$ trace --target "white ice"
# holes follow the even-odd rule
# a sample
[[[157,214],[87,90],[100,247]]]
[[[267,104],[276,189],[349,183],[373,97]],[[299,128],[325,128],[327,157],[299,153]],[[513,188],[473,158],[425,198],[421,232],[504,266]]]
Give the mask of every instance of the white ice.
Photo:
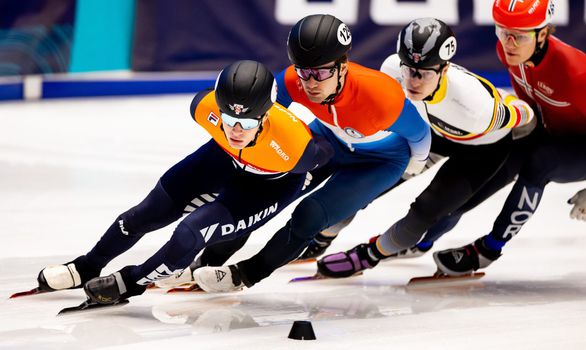
[[[159,290],[146,292],[123,307],[58,317],[56,313],[62,308],[80,303],[85,298],[81,289],[8,300],[9,294],[35,287],[38,270],[49,264],[66,262],[89,250],[117,215],[141,200],[165,170],[208,139],[188,115],[189,95],[155,97],[93,99],[3,103],[0,108],[0,296],[0,348],[13,349],[177,348],[210,349],[286,349],[290,348],[369,349],[586,349],[586,223],[570,220],[567,199],[585,184],[549,184],[538,212],[506,248],[502,257],[487,269],[484,279],[455,286],[438,286],[430,288],[406,288],[408,278],[434,273],[435,268],[430,254],[414,260],[385,263],[362,276],[349,279],[286,284],[293,277],[311,274],[316,268],[310,264],[286,266],[261,283],[243,292],[226,294],[165,294]],[[404,185],[370,205],[334,243],[331,252],[349,248],[379,233],[407,212],[410,203],[431,179],[432,171]],[[506,188],[464,218],[457,228],[438,242],[434,249],[461,246],[488,232],[510,187]],[[170,226],[148,235],[132,249],[112,262],[102,273],[110,273],[127,264],[139,264],[168,240],[174,226]],[[248,245],[230,261],[234,261],[252,255],[289,216],[291,208],[253,235]],[[311,320],[318,339],[313,342],[287,339],[293,320]]]

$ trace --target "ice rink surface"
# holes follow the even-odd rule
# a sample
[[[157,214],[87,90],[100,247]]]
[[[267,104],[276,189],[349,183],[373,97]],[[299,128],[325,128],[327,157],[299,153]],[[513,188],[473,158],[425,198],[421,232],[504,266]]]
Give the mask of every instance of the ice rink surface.
[[[10,294],[35,287],[38,271],[47,264],[64,263],[89,250],[118,214],[141,201],[165,170],[207,140],[205,134],[189,117],[191,95],[0,103],[0,296],[0,349],[238,349],[467,349],[586,349],[586,223],[569,220],[567,199],[586,184],[549,184],[537,214],[504,250],[504,255],[488,269],[483,279],[454,286],[408,288],[405,283],[412,277],[434,273],[431,253],[417,259],[387,262],[357,278],[288,284],[288,279],[313,273],[316,267],[311,264],[286,266],[256,286],[243,292],[224,294],[166,294],[160,290],[148,291],[122,307],[56,317],[59,309],[78,304],[85,299],[81,289],[8,300]],[[332,245],[331,252],[349,248],[380,232],[406,213],[411,202],[431,179],[431,171],[383,196],[362,212]],[[452,232],[436,243],[433,250],[464,245],[489,231],[510,186],[467,215]],[[170,237],[173,225],[145,236],[135,247],[109,265],[102,274],[110,273],[125,265],[141,263]],[[234,262],[254,254],[290,214],[292,206],[252,236],[247,246],[230,261]],[[286,339],[293,320],[311,320],[318,340],[304,341]]]

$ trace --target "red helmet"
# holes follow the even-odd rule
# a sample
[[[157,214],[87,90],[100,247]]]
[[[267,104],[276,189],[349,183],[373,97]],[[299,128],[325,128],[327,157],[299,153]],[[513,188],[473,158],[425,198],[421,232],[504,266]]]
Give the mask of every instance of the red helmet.
[[[517,0],[495,0],[492,12],[495,23],[500,26],[509,28],[528,29],[536,29],[541,28],[551,23],[554,12],[554,5],[553,0],[531,0],[527,1]]]

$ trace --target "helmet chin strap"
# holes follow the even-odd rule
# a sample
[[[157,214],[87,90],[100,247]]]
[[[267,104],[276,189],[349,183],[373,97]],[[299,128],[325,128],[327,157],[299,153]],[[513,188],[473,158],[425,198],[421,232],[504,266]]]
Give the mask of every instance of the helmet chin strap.
[[[443,68],[449,63],[445,63],[447,64],[441,66],[440,69],[442,70],[440,74],[440,78],[439,79],[436,87],[432,93],[430,95],[423,99],[425,101],[429,101],[433,100],[434,95],[436,94],[439,89],[441,85],[441,82],[444,76],[443,75]]]
[[[264,122],[261,122],[253,140],[247,144],[244,148],[251,147],[252,147],[257,144],[256,143],[256,142],[260,134],[262,133],[263,127]],[[223,126],[223,124],[220,124],[220,129],[225,133]]]
[[[258,129],[253,140],[246,146],[244,147],[251,147],[257,144],[256,143],[256,142],[263,129],[263,125],[261,124]]]
[[[534,66],[537,66],[543,59],[547,51],[549,40],[549,36],[546,36],[542,45],[536,40],[535,48],[534,52],[530,58],[526,61],[532,62]]]
[[[328,96],[319,104],[323,105],[327,104],[328,106],[328,111],[331,112],[331,105],[334,101],[335,98],[339,93],[342,87],[341,82],[340,69],[341,71],[341,63],[338,62],[336,65],[338,67],[336,68],[337,74],[336,72],[337,78],[337,84],[336,91]]]
[[[267,115],[268,118],[268,113],[267,111],[263,117],[261,117],[261,121],[258,129],[253,140],[244,148],[249,147],[255,146],[258,138],[262,132],[263,130],[264,122]]]

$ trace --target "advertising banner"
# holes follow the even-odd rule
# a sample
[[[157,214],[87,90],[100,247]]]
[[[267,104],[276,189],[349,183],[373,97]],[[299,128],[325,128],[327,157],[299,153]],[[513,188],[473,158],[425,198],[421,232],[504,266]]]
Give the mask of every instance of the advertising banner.
[[[69,65],[75,13],[75,0],[0,0],[0,76],[8,76],[34,74],[44,74],[62,72],[67,72]]]
[[[487,73],[504,71],[496,57],[495,50],[496,40],[491,12],[493,0],[417,0],[259,0],[237,1],[214,0],[137,1],[133,57],[133,68],[138,71],[217,70],[236,60],[243,59],[260,60],[274,70],[279,70],[287,66],[286,41],[289,30],[294,23],[306,15],[318,13],[327,13],[337,16],[349,25],[353,35],[353,48],[350,53],[350,59],[369,67],[378,69],[385,58],[396,51],[396,37],[401,28],[412,19],[429,16],[441,19],[452,27],[456,34],[458,42],[458,51],[454,61],[473,71]],[[584,0],[556,0],[555,15],[556,35],[566,42],[583,50],[586,46],[586,14]]]

